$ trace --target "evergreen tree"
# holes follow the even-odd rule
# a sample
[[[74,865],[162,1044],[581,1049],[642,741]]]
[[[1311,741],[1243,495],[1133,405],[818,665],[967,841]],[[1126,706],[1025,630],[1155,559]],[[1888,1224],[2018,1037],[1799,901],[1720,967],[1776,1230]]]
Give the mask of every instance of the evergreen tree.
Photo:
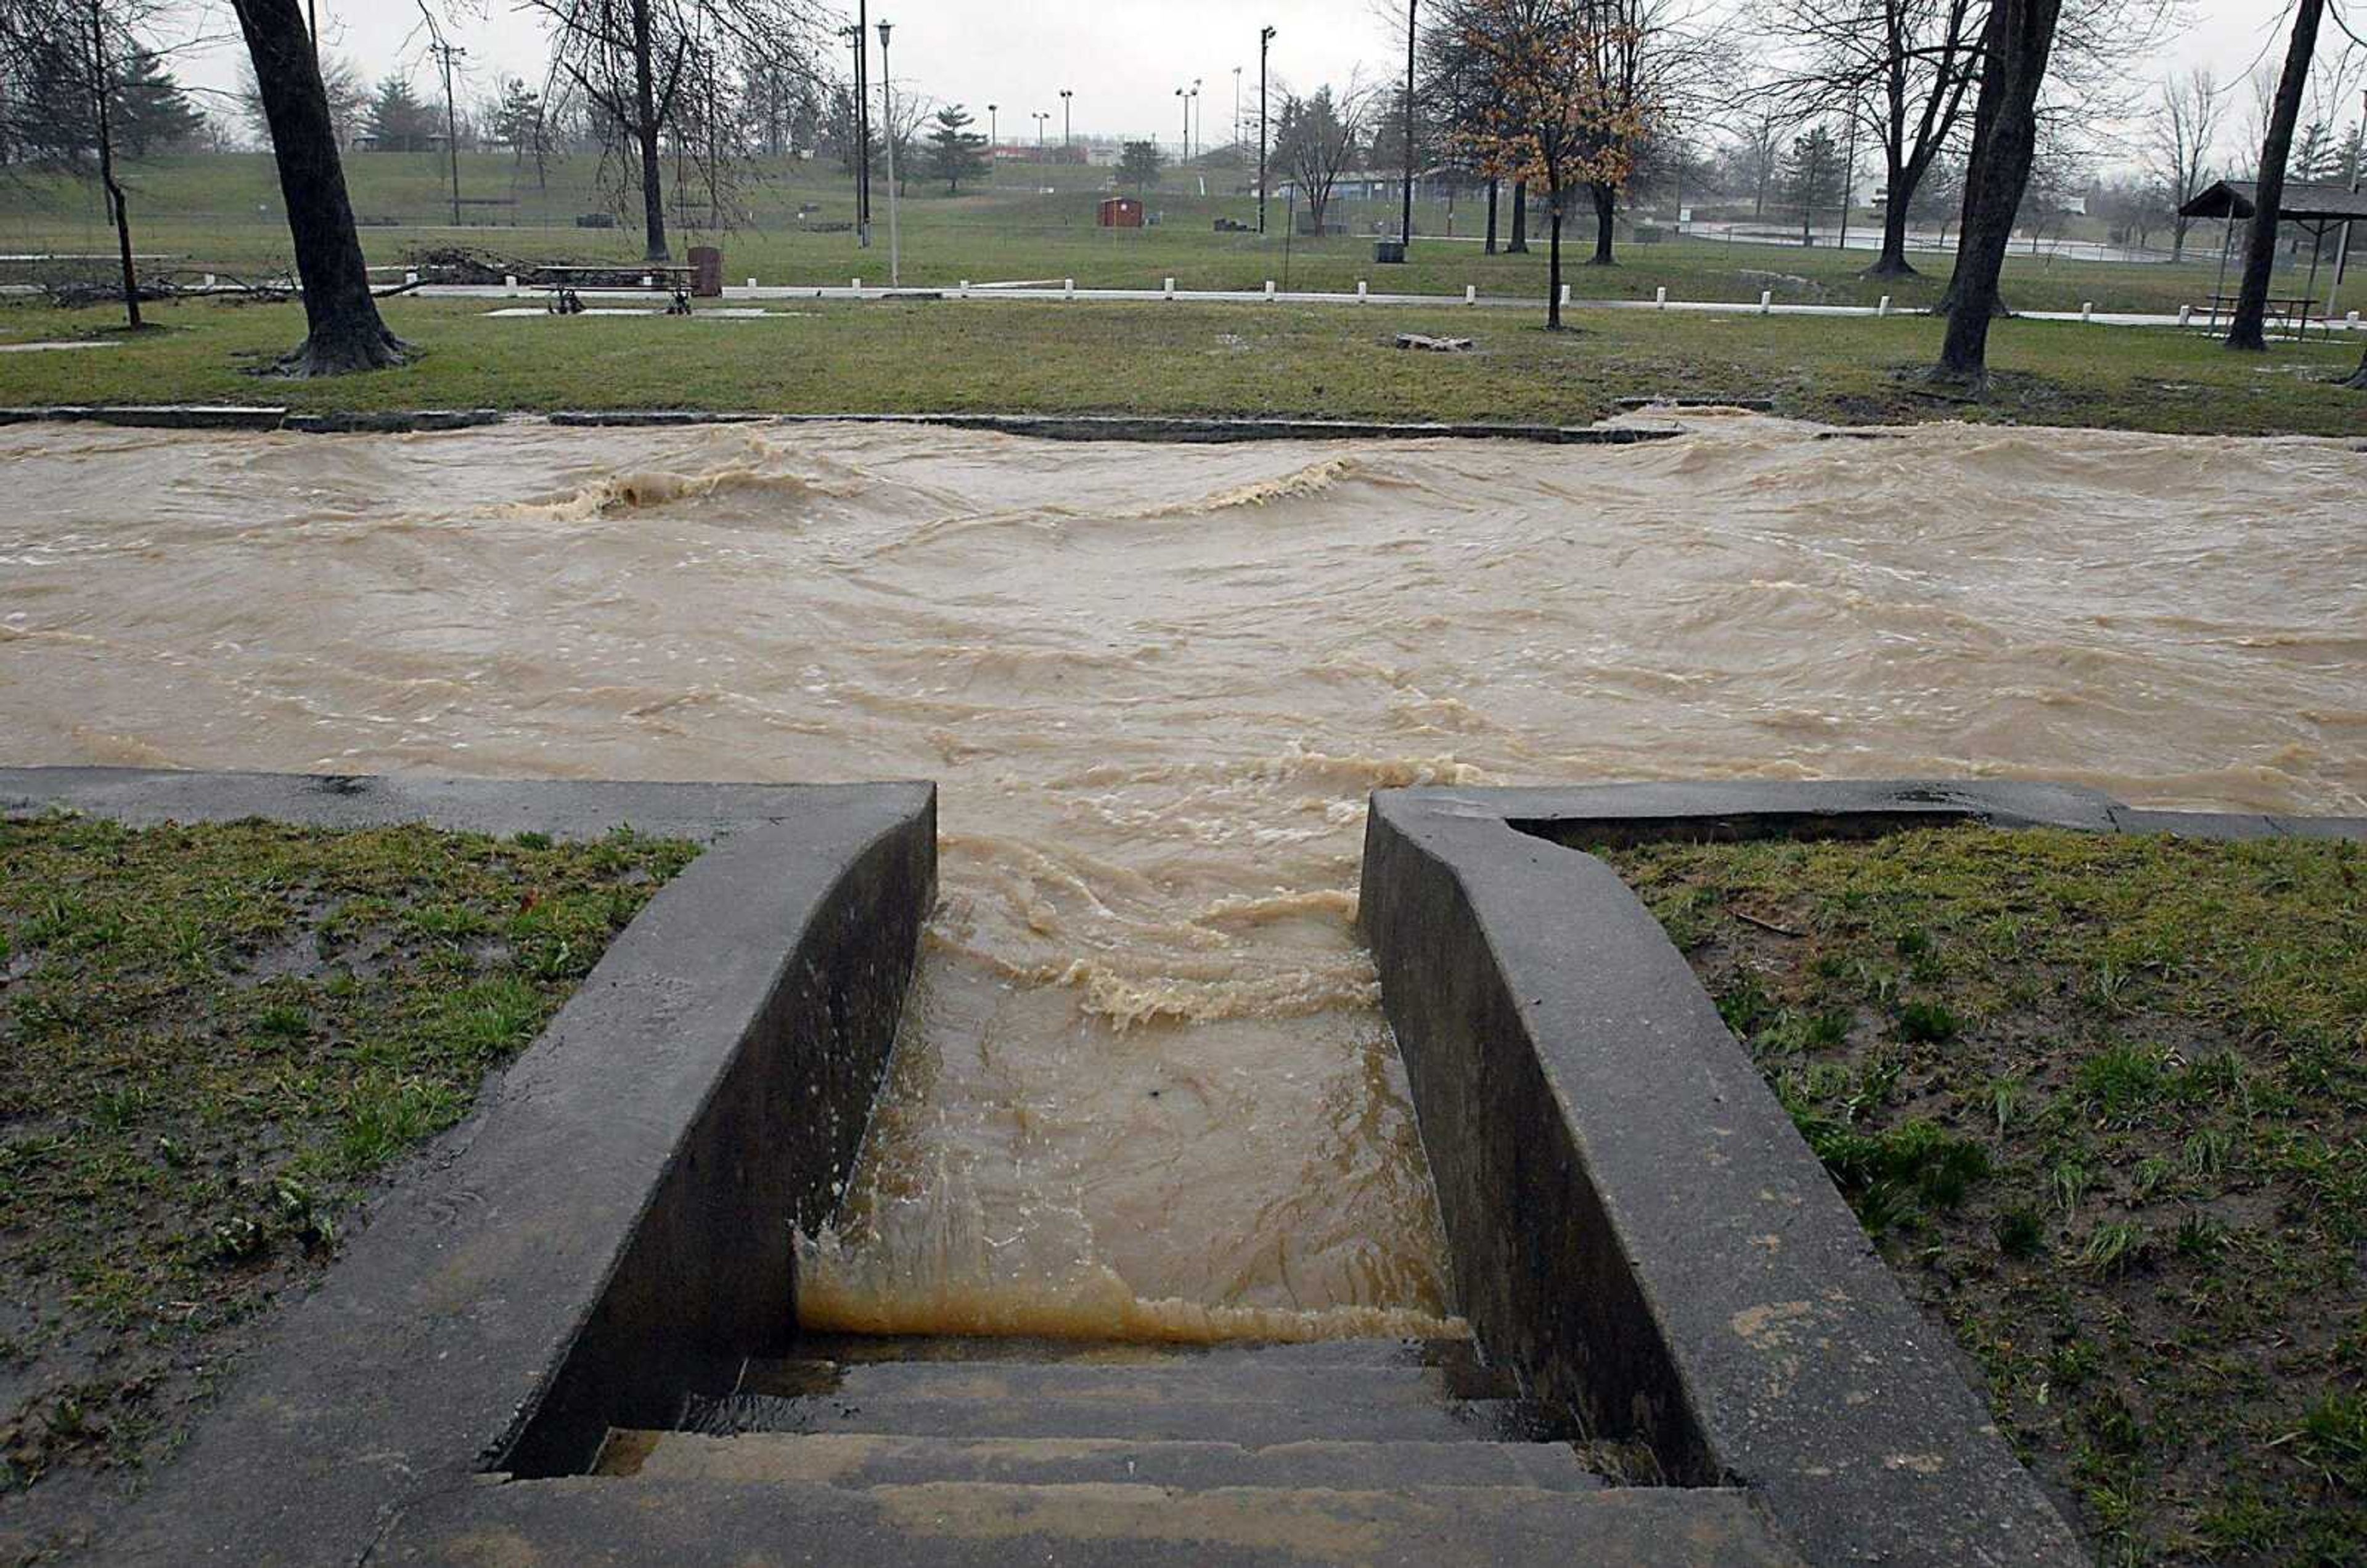
[[[405,79],[391,74],[382,80],[367,114],[367,136],[378,152],[418,152],[431,150],[440,133],[440,115],[419,99]]]
[[[949,196],[957,194],[959,182],[964,177],[975,177],[984,171],[985,137],[968,130],[973,118],[960,104],[939,109],[928,135],[930,145],[930,165],[934,177],[946,180]]]
[[[491,126],[493,141],[512,151],[514,158],[522,158],[527,149],[540,146],[544,114],[541,98],[520,78],[511,78],[504,85],[502,96],[495,108]]]
[[[118,62],[113,100],[114,133],[121,149],[136,157],[175,150],[195,140],[203,125],[203,118],[172,75],[164,69],[154,52],[137,48]]]
[[[1781,172],[1781,188],[1785,200],[1799,207],[1803,246],[1813,244],[1813,221],[1817,209],[1839,201],[1842,182],[1841,158],[1831,133],[1821,124],[1795,140],[1784,160]]]
[[[1124,144],[1118,172],[1121,182],[1133,184],[1138,190],[1146,193],[1158,185],[1164,156],[1152,141],[1129,141]]]

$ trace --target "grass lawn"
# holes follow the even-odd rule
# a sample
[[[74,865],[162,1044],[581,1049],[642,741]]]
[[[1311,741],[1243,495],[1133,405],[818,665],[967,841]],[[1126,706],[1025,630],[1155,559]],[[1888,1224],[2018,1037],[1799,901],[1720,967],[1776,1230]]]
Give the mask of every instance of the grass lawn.
[[[1137,231],[1099,230],[1093,217],[1108,171],[1049,165],[1000,169],[991,186],[954,195],[917,180],[899,206],[903,281],[918,285],[1072,277],[1084,287],[1156,288],[1171,275],[1185,288],[1258,289],[1269,277],[1302,289],[1352,290],[1361,277],[1381,291],[1545,297],[1546,259],[1541,221],[1527,254],[1483,254],[1484,202],[1459,201],[1452,219],[1438,202],[1417,207],[1417,239],[1409,265],[1376,266],[1370,232],[1376,222],[1394,233],[1395,202],[1340,200],[1333,214],[1353,234],[1284,240],[1282,203],[1269,203],[1269,234],[1217,232],[1217,219],[1254,223],[1254,198],[1230,194],[1240,176],[1229,171],[1171,175],[1147,203],[1162,221]],[[539,261],[639,259],[643,243],[638,229],[579,230],[576,216],[606,208],[592,160],[560,161],[538,185],[533,166],[497,153],[463,155],[464,227],[452,227],[442,154],[354,152],[344,161],[368,258],[394,266],[423,247],[464,244]],[[1648,299],[1663,285],[1676,299],[1755,300],[1764,288],[1783,301],[1871,304],[1886,293],[1904,307],[1931,303],[1946,285],[1954,255],[1918,253],[1919,279],[1862,280],[1871,252],[1670,236],[1647,242],[1623,230],[1615,267],[1575,265],[1591,248],[1591,218],[1566,238],[1567,279],[1579,298]],[[772,164],[741,185],[737,226],[711,232],[702,189],[674,220],[673,250],[711,242],[723,249],[728,279],[810,285],[888,277],[885,182],[874,185],[875,246],[861,251],[853,233],[815,228],[853,219],[852,181],[810,164]],[[137,249],[168,257],[168,271],[249,274],[288,266],[290,251],[271,160],[260,153],[166,156],[127,165]],[[2201,226],[2184,264],[2118,264],[2056,259],[2019,245],[2006,261],[2006,299],[2017,310],[2175,310],[2181,303],[2204,307],[2219,281],[2217,235]],[[0,252],[105,254],[113,240],[89,183],[34,172],[0,189]],[[2338,296],[2337,311],[2367,308],[2367,269],[2354,269]],[[46,268],[0,267],[7,279],[49,275],[104,276],[103,263]],[[2279,271],[2278,292],[2299,293],[2309,278],[2307,253]],[[2316,297],[2324,299],[2331,260],[2317,273]]]
[[[1145,303],[1110,306],[1003,301],[786,304],[776,318],[489,318],[484,302],[392,299],[385,307],[391,325],[425,352],[406,369],[312,383],[258,378],[245,372],[301,337],[298,308],[198,300],[151,308],[156,330],[125,338],[115,312],[0,304],[0,343],[101,336],[123,339],[106,350],[0,355],[0,406],[181,400],[286,404],[310,410],[491,406],[510,410],[663,408],[787,412],[1087,412],[1591,423],[1629,395],[1773,398],[1781,413],[1845,424],[1954,418],[2209,434],[2367,434],[2367,396],[2325,384],[2358,363],[2353,344],[2282,345],[2266,355],[2232,355],[2209,340],[2166,332],[2025,321],[2000,322],[1993,341],[1994,387],[1978,405],[1940,396],[1910,377],[1936,355],[1942,323],[1927,319],[1796,319],[1621,312],[1580,313],[1574,331],[1550,334],[1526,314],[1464,310]],[[1407,354],[1391,346],[1400,330],[1475,337],[1468,355]]]
[[[2367,1559],[2367,845],[2293,840],[2235,844],[1965,828],[1916,831],[1868,842],[1659,845],[1608,852],[1692,963],[1913,1299],[1953,1331],[2011,1441],[2111,1562],[2357,1564]]]
[[[359,1193],[400,1155],[466,1114],[481,1078],[531,1041],[623,926],[697,849],[621,834],[590,845],[556,845],[534,834],[505,840],[405,828],[337,833],[265,823],[139,829],[75,818],[0,822],[0,1562],[63,1545],[184,1431],[216,1376],[276,1295],[317,1279]]]

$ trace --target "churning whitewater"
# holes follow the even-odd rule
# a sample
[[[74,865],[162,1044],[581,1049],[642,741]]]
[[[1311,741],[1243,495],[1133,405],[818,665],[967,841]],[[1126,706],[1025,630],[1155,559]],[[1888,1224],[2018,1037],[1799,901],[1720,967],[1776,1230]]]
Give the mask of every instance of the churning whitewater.
[[[1442,1236],[1402,1076],[1352,922],[1365,795],[1376,786],[1670,777],[2006,773],[2085,782],[2154,806],[2361,812],[2367,801],[2367,558],[2357,547],[2367,456],[2342,444],[1938,427],[1849,439],[1764,419],[1720,418],[1662,445],[1599,448],[1471,443],[1070,446],[918,428],[722,426],[618,434],[525,426],[416,437],[182,436],[49,426],[0,431],[14,494],[0,533],[0,753],[7,761],[795,782],[928,777],[942,783],[943,893],[882,1106],[836,1227],[801,1243],[800,1314],[833,1326],[1206,1337],[1449,1331]]]

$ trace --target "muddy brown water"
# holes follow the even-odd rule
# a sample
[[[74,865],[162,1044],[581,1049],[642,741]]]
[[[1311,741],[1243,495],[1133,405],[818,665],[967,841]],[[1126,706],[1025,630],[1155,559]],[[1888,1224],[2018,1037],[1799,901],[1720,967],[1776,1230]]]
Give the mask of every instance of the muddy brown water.
[[[804,1241],[801,1312],[833,1326],[1189,1337],[1440,1331],[1450,1307],[1438,1219],[1400,1068],[1352,923],[1365,795],[1381,784],[1995,773],[2076,780],[2162,807],[2367,809],[2367,457],[2339,444],[1928,427],[1881,440],[1833,439],[1768,419],[1700,417],[1680,441],[1614,449],[1434,443],[1182,447],[1044,445],[989,434],[847,426],[620,433],[518,427],[423,437],[238,437],[28,427],[0,432],[12,502],[0,524],[0,761],[781,782],[923,776],[942,782],[943,897],[891,1082],[837,1229]]]

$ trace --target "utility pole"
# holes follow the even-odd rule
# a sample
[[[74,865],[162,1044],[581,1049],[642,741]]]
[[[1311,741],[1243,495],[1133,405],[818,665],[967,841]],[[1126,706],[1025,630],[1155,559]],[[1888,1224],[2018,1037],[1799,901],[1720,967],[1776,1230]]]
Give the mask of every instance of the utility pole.
[[[992,149],[999,144],[999,130],[997,127],[997,116],[999,105],[991,102],[988,106],[990,112],[990,165],[992,159]]]
[[[892,103],[892,80],[889,54],[891,23],[884,19],[877,25],[882,55],[880,77],[883,96],[883,138],[889,188],[890,257],[890,288],[900,287],[895,152],[896,129]]]
[[[1063,104],[1062,116],[1064,124],[1063,143],[1064,155],[1070,146],[1071,137],[1070,103],[1073,95],[1071,89],[1060,89],[1059,95]]]
[[[1234,159],[1239,160],[1239,143],[1242,141],[1241,103],[1242,66],[1231,67],[1235,81],[1235,91],[1232,123],[1231,144]]]
[[[1853,185],[1855,147],[1858,129],[1857,108],[1854,102],[1851,107],[1849,134],[1843,172],[1840,227],[1837,252],[1845,253],[1849,229],[1849,221]]]
[[[1182,124],[1180,135],[1180,148],[1179,169],[1190,162],[1190,125],[1191,105],[1190,96],[1185,88],[1179,86],[1174,92],[1182,108]]]
[[[857,18],[853,30],[855,78],[855,132],[857,143],[856,192],[858,245],[866,249],[870,246],[869,130],[867,67],[867,0],[857,0]]]
[[[1258,231],[1262,236],[1266,231],[1268,122],[1267,114],[1267,57],[1270,44],[1277,30],[1270,25],[1262,27],[1260,34],[1260,87],[1258,107],[1259,152],[1258,157]]]
[[[466,56],[467,50],[438,39],[431,45],[431,51],[441,60],[447,114],[447,151],[450,173],[452,225],[457,229],[461,223],[456,110],[453,82],[453,65],[456,58]]]
[[[1199,118],[1202,111],[1197,102],[1201,95],[1202,78],[1194,78],[1192,84],[1190,107],[1194,118],[1195,139],[1200,151],[1205,152],[1205,137],[1199,133],[1205,124]],[[1191,151],[1187,146],[1187,153]]]
[[[1044,162],[1043,154],[1046,143],[1046,126],[1049,117],[1048,111],[1032,111],[1032,118],[1037,122],[1038,135],[1039,165]]]
[[[1408,42],[1403,127],[1404,147],[1404,183],[1401,213],[1400,244],[1403,256],[1410,258],[1410,247],[1411,209],[1415,172],[1414,104],[1417,32],[1416,28],[1417,0],[1408,0]]]

